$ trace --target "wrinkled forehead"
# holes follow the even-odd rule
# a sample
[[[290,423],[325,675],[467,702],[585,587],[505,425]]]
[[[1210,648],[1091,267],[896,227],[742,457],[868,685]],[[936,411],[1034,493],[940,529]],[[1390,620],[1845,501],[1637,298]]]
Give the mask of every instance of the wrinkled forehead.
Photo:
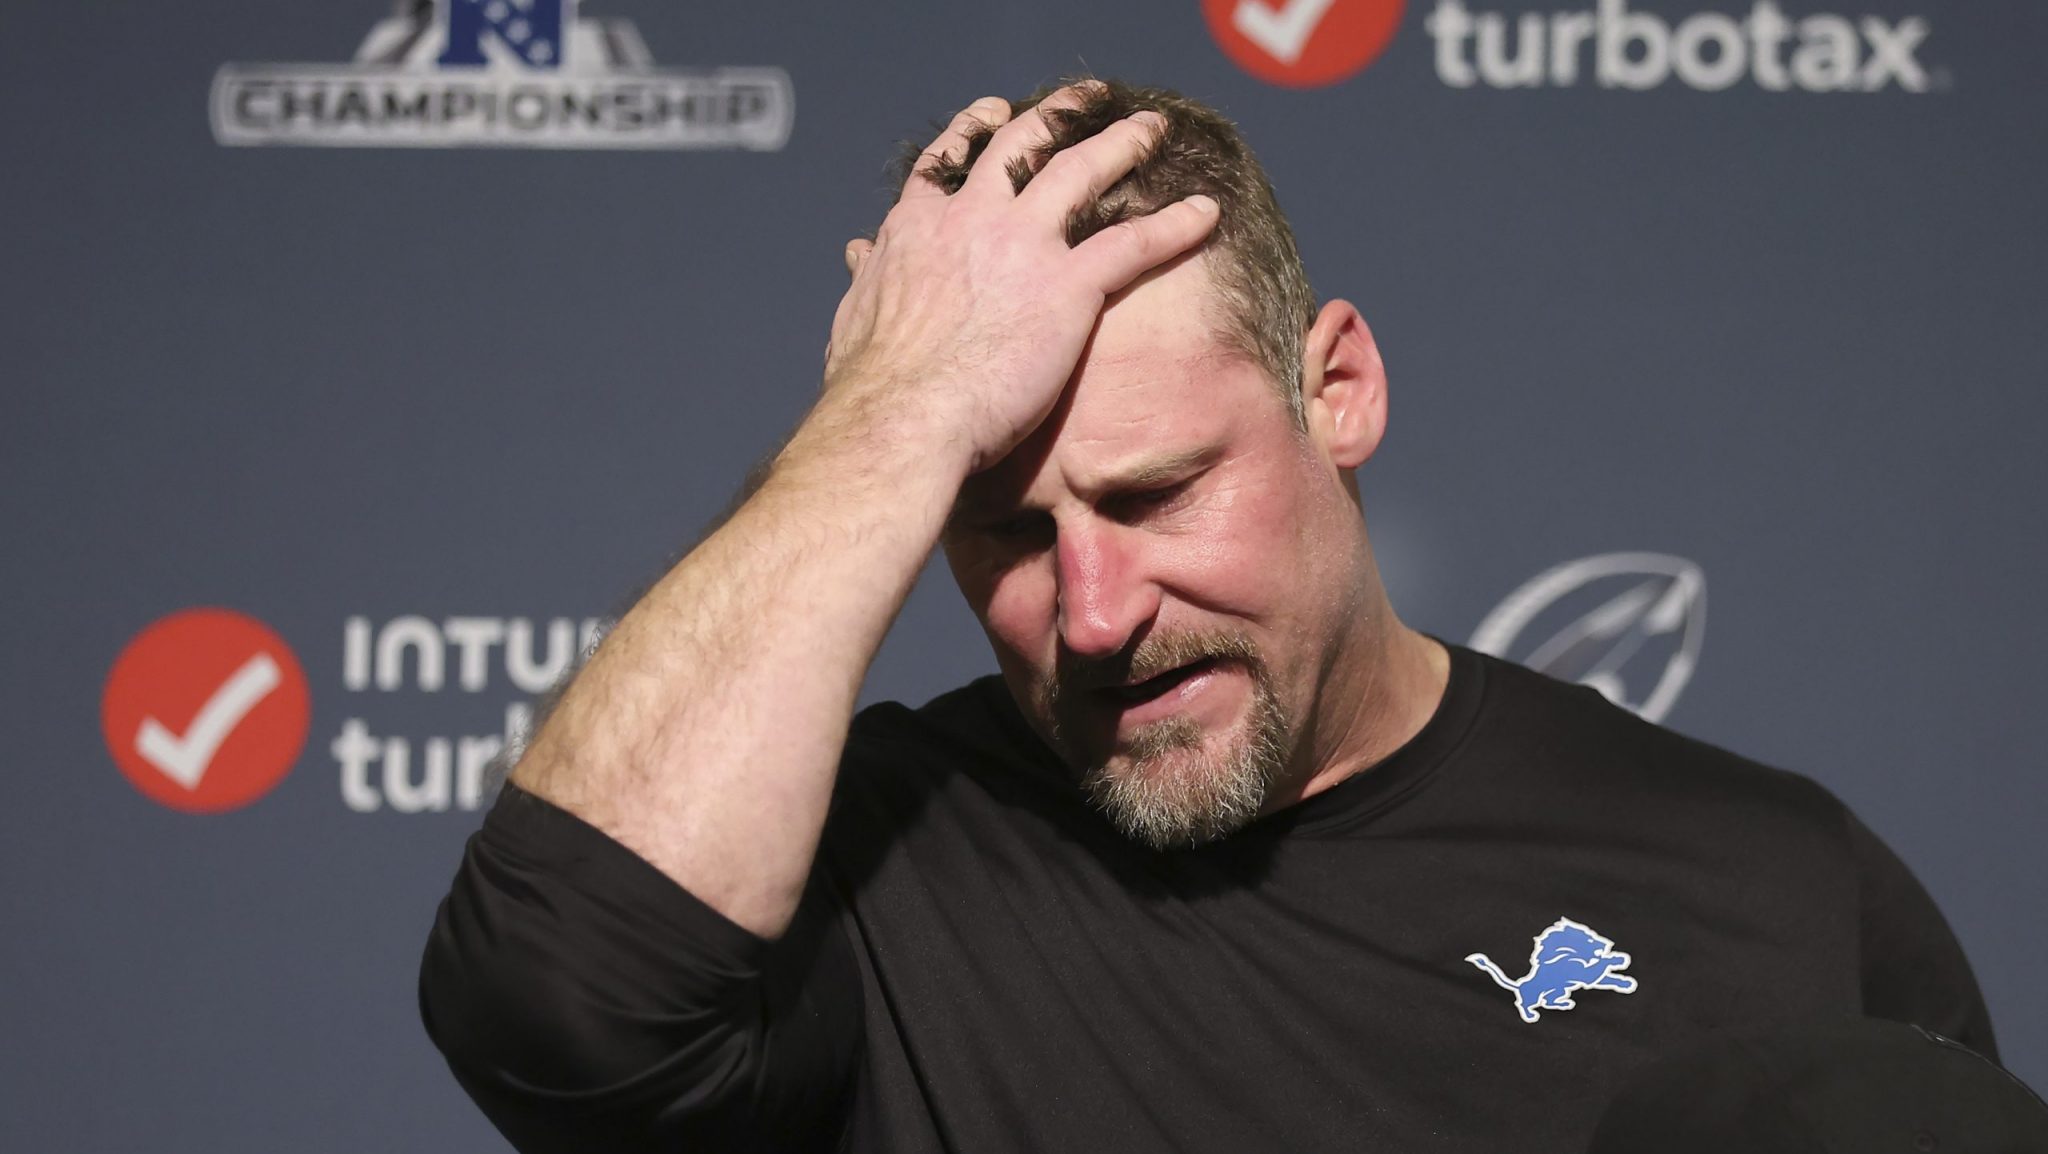
[[[958,507],[965,512],[1054,504],[1067,493],[1091,501],[1112,494],[1175,484],[1189,472],[1267,440],[1263,433],[1292,423],[1260,365],[1219,340],[1213,344],[1170,344],[1084,357],[1058,407],[1014,452],[964,485]]]
[[[1180,460],[1224,451],[1257,423],[1291,419],[1261,366],[1232,340],[1212,302],[1213,294],[1198,263],[1190,262],[1161,272],[1114,298],[1102,317],[1056,408],[1033,434],[996,467],[971,479],[962,492],[963,507],[1001,507],[1046,502],[1067,491],[1090,497],[1103,488],[1141,483]]]
[[[1092,363],[1106,364],[1125,359],[1155,357],[1164,349],[1193,351],[1228,348],[1231,318],[1228,303],[1215,275],[1212,261],[1219,258],[1207,248],[1200,248],[1151,269],[1108,298],[1077,373],[1085,372]]]

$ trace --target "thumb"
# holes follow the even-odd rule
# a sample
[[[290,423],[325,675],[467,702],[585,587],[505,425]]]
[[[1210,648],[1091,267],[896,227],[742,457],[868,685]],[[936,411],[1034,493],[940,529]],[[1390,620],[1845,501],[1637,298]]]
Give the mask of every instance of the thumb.
[[[857,275],[862,264],[874,247],[874,242],[864,238],[856,238],[847,243],[844,250],[844,259],[849,276]]]

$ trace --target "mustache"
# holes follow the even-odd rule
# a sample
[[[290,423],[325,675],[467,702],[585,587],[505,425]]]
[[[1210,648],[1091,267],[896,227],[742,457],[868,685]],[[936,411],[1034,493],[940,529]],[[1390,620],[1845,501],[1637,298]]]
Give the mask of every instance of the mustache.
[[[1203,660],[1235,660],[1246,664],[1256,672],[1263,668],[1259,652],[1250,638],[1234,633],[1180,633],[1150,635],[1126,651],[1107,658],[1083,658],[1062,652],[1043,687],[1045,699],[1055,707],[1078,692],[1135,684]]]

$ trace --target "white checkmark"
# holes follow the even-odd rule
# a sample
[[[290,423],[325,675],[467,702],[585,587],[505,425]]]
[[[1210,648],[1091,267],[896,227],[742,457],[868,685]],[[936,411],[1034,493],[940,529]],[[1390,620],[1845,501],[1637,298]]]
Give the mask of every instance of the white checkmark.
[[[1233,14],[1233,23],[1239,31],[1283,63],[1292,64],[1298,60],[1309,38],[1335,0],[1287,0],[1276,9],[1263,0],[1241,0]]]
[[[282,678],[278,665],[267,652],[253,655],[209,697],[182,736],[173,733],[153,716],[142,720],[135,742],[137,752],[170,778],[190,791],[197,788],[222,743],[249,712],[278,686]]]

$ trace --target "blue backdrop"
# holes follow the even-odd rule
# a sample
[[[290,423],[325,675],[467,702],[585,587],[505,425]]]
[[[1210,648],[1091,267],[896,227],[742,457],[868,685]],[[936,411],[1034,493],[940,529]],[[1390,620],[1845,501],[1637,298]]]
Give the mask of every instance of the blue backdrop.
[[[1589,558],[1645,553],[1533,589],[1498,645],[1659,712],[1670,726],[1822,780],[1895,847],[1943,905],[1976,966],[2013,1069],[2048,1084],[2048,859],[2042,766],[2044,401],[2045,8],[2022,0],[1582,0],[1561,18],[1527,0],[1303,0],[955,5],[481,3],[409,4],[195,2],[21,6],[0,35],[0,342],[8,368],[0,446],[0,573],[11,609],[0,661],[0,727],[18,751],[1,821],[0,1148],[28,1151],[502,1151],[418,1028],[412,990],[419,947],[481,799],[475,774],[562,651],[689,543],[814,395],[845,240],[877,222],[893,145],[982,93],[1016,93],[1080,69],[1181,88],[1238,117],[1269,167],[1320,292],[1358,301],[1390,362],[1394,423],[1362,491],[1396,604],[1413,624],[1460,642],[1539,573]],[[942,573],[920,587],[872,673],[868,696],[918,700],[993,667],[981,637]],[[1570,650],[1574,621],[1619,603],[1621,624]]]

